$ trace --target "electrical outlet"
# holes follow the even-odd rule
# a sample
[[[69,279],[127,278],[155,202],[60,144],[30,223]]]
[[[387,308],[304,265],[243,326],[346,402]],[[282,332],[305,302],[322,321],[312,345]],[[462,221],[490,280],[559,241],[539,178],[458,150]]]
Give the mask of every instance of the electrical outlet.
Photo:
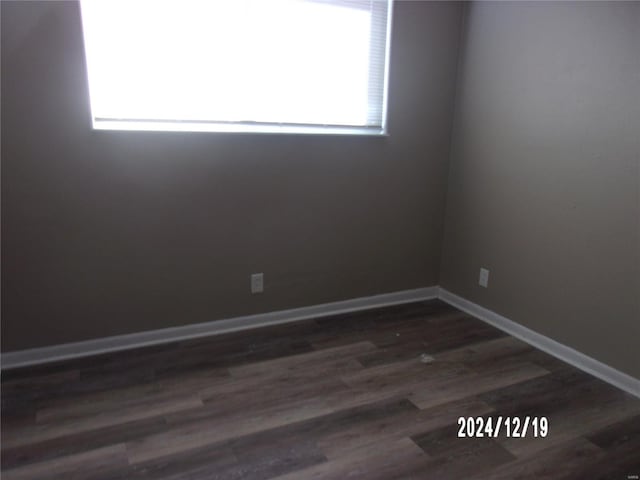
[[[262,293],[264,289],[264,273],[256,273],[250,275],[251,294]]]
[[[480,268],[479,281],[479,285],[486,288],[488,287],[489,277],[489,270],[484,268]]]

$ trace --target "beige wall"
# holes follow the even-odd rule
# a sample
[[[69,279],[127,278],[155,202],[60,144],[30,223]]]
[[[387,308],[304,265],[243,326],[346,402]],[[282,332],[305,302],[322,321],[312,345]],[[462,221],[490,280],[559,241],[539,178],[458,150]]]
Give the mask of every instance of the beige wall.
[[[440,282],[443,287],[640,379],[640,142],[640,3],[502,3],[480,2],[470,5],[465,18],[446,215],[446,224]],[[478,272],[481,265],[491,270],[489,289],[478,287]]]
[[[437,284],[457,52],[462,6],[454,3],[395,3],[389,105],[389,138],[117,132],[91,131],[79,11],[76,2],[2,2],[2,349],[7,351],[276,310]],[[249,273],[265,272],[265,294],[249,295]]]
[[[14,350],[288,308],[437,284],[624,371],[640,378],[639,341],[640,335],[640,108],[639,3],[474,3],[466,10],[450,164],[449,147],[462,6],[456,3],[404,2],[395,3],[389,107],[389,138],[188,134],[91,131],[78,7],[74,2],[2,2],[2,350]],[[248,274],[265,271],[265,294],[250,296]],[[491,269],[489,289],[477,286],[479,267]]]

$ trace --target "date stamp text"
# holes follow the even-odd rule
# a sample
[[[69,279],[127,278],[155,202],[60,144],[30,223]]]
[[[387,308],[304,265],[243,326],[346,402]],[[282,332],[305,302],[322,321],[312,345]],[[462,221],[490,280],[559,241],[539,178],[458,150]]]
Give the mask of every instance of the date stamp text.
[[[497,438],[501,435],[508,438],[545,437],[549,434],[549,422],[547,417],[533,417],[529,416],[521,417],[497,416],[499,417],[458,417],[458,438],[481,437]]]

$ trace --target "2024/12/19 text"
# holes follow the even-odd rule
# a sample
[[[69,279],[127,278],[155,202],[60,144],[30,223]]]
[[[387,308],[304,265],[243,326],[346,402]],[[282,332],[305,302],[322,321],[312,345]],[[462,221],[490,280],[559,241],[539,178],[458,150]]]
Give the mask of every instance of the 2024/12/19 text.
[[[485,437],[496,438],[500,435],[511,438],[523,438],[527,436],[545,438],[549,432],[549,422],[547,417],[505,417],[499,416],[497,417],[459,417],[457,421],[459,427],[457,436],[460,438],[478,437]]]

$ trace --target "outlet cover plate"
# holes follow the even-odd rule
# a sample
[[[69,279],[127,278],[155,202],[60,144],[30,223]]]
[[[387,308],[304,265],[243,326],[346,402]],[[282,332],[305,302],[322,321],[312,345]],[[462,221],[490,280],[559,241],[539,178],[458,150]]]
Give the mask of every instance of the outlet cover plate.
[[[479,285],[486,288],[488,287],[489,277],[489,270],[484,268],[480,268],[479,281]]]
[[[262,293],[264,290],[264,273],[256,273],[251,275],[250,279],[251,291],[252,294],[258,293]]]

